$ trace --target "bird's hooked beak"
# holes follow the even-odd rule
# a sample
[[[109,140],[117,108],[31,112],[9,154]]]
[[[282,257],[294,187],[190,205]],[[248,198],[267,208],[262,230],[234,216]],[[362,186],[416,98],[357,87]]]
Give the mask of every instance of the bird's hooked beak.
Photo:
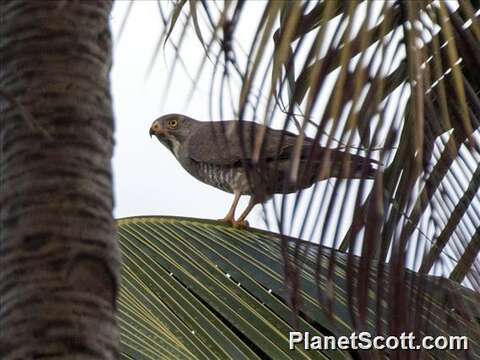
[[[150,138],[151,137],[154,135],[157,136],[161,136],[165,135],[166,131],[157,123],[156,123],[152,125],[149,131]]]

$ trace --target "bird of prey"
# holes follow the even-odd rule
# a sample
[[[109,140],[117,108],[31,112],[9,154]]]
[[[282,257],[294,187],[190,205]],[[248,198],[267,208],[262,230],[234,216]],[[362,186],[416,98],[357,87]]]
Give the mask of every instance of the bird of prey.
[[[247,227],[246,217],[256,204],[264,202],[277,193],[292,193],[309,187],[316,182],[330,177],[345,178],[373,178],[376,171],[375,167],[376,161],[335,149],[322,147],[313,139],[299,136],[283,130],[276,130],[257,123],[242,121],[230,121],[202,122],[180,114],[168,114],[157,119],[152,123],[149,133],[169,149],[186,171],[199,180],[234,195],[233,203],[223,221],[237,228]],[[235,220],[235,211],[241,195],[250,195],[250,201],[241,215]],[[292,167],[296,159],[298,177],[292,176]]]

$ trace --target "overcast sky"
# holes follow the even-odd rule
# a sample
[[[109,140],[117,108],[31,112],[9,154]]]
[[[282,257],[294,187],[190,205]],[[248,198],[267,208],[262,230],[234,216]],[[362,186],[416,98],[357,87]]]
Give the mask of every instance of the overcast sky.
[[[197,85],[192,101],[186,107],[186,100],[191,88],[192,80],[181,67],[177,67],[174,78],[166,93],[165,89],[171,70],[171,60],[174,53],[171,46],[162,47],[151,72],[147,72],[163,28],[157,1],[135,1],[121,37],[117,38],[129,1],[116,1],[112,15],[112,31],[115,36],[114,57],[114,64],[112,72],[112,86],[116,124],[116,143],[114,161],[115,194],[116,198],[115,217],[121,217],[139,215],[170,215],[217,219],[224,217],[232,200],[232,195],[204,184],[190,176],[177,162],[169,151],[155,139],[148,136],[148,130],[153,120],[162,115],[173,112],[185,114],[197,119],[206,121],[219,119],[211,119],[209,115],[209,91],[211,71],[207,70]],[[190,74],[194,74],[204,51],[193,31],[185,39],[181,53]],[[250,18],[244,18],[240,23],[241,29],[236,33],[248,44],[255,28],[250,25],[256,23],[255,17],[261,16],[262,2],[248,2]],[[262,209],[259,204],[248,218],[250,225],[265,228],[262,218]],[[318,198],[333,190],[333,186],[323,186],[322,190],[317,193]],[[319,111],[323,111],[324,105],[328,98],[324,97],[318,103]],[[243,197],[239,205],[240,212],[246,204],[249,198]],[[180,34],[181,17],[172,36]],[[333,73],[331,81],[325,83],[332,88],[336,77]],[[345,211],[345,217],[348,218],[354,203]],[[301,212],[296,223],[300,227],[303,219]],[[227,111],[224,119],[232,119]]]
[[[148,132],[153,119],[168,113],[181,113],[203,121],[218,120],[210,118],[209,108],[210,102],[209,90],[212,71],[210,62],[197,85],[192,100],[186,103],[193,81],[182,67],[177,66],[173,80],[165,92],[166,87],[172,68],[173,46],[161,47],[152,70],[148,70],[163,28],[157,1],[135,1],[120,39],[118,35],[129,1],[115,1],[111,21],[114,38],[114,64],[111,77],[116,122],[114,159],[115,217],[146,215],[170,215],[214,219],[224,218],[234,196],[202,183],[191,176],[181,167],[170,152],[154,138],[149,137]],[[182,46],[181,54],[189,74],[193,76],[204,53],[204,51],[192,30],[186,37]],[[261,14],[262,2],[248,2],[250,17],[240,22],[239,36],[248,44],[254,33],[255,17]],[[251,226],[265,228],[261,206],[257,205],[248,217]],[[173,39],[181,33],[182,16],[172,34]],[[247,204],[249,197],[243,197],[237,210],[239,214]],[[226,105],[224,120],[233,118]],[[327,99],[321,99],[318,106],[322,107]],[[333,87],[334,78],[328,82]],[[330,191],[334,188],[330,186],[325,191]],[[318,192],[319,198],[324,192]],[[296,221],[299,227],[302,221]]]
[[[181,67],[177,68],[170,87],[165,91],[171,68],[173,52],[172,46],[161,47],[150,73],[148,69],[163,29],[157,1],[135,1],[120,40],[116,39],[129,1],[115,1],[111,21],[115,41],[114,50],[114,64],[111,77],[116,124],[114,161],[115,217],[150,215],[167,215],[213,219],[224,218],[234,196],[197,181],[187,173],[164,146],[147,134],[153,120],[167,113],[182,113],[197,119],[207,121],[212,120],[209,115],[209,88],[211,71],[200,79],[192,101],[186,106],[187,97],[191,89],[192,80]],[[181,53],[188,71],[193,75],[204,52],[193,31],[185,40]],[[237,33],[247,39],[253,35],[254,27],[249,26],[262,11],[255,11],[255,6],[262,6],[262,2],[251,1],[247,5],[251,7],[251,17],[240,22],[242,28]],[[247,219],[253,227],[265,228],[262,218],[262,208],[258,205]],[[302,237],[311,239],[324,226],[311,215],[309,227],[316,231]],[[322,196],[332,191],[331,183],[323,182],[317,194],[318,204],[322,204]],[[347,202],[347,209],[339,221],[350,220],[354,203]],[[471,219],[466,222],[475,228],[480,221],[473,210]],[[455,179],[461,188],[467,188],[469,179]],[[300,225],[303,220],[301,210],[293,224]],[[240,212],[249,200],[245,196],[238,207]],[[318,111],[322,111],[325,99],[320,99]],[[337,238],[341,239],[348,226],[344,226]],[[344,185],[337,195],[340,200],[343,195]],[[397,55],[392,61],[398,63],[402,57]],[[469,166],[473,168],[477,165],[473,158]],[[333,233],[328,233],[326,238],[334,238]],[[174,29],[180,32],[182,24]],[[290,229],[289,234],[296,236],[295,232]],[[336,82],[334,76],[329,84]],[[399,94],[393,94],[393,98],[398,98]],[[441,193],[438,201],[443,201]],[[426,233],[431,238],[434,233]]]
[[[180,166],[169,151],[154,138],[150,138],[148,134],[149,128],[154,119],[167,113],[182,113],[198,119],[208,120],[208,78],[204,79],[189,106],[185,107],[186,98],[190,89],[191,81],[184,71],[178,68],[167,95],[164,90],[169,75],[172,52],[171,46],[167,46],[167,55],[161,50],[151,74],[147,75],[147,70],[162,31],[162,22],[156,1],[136,1],[133,7],[120,40],[114,45],[114,64],[111,77],[116,123],[114,161],[115,217],[121,217],[143,215],[171,215],[215,219],[224,217],[234,196],[201,183],[191,176]],[[195,38],[187,38],[182,53],[184,59],[193,70],[204,52]],[[128,5],[128,1],[115,1],[111,21],[114,37],[118,34],[120,25]],[[257,206],[249,217],[250,224],[261,227],[262,223],[260,217],[261,207]],[[248,198],[244,198],[240,204],[242,208],[246,205]]]

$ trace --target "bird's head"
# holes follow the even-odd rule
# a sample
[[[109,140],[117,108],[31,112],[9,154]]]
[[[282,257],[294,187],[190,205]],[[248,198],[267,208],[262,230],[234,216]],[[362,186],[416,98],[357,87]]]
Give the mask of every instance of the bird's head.
[[[168,114],[156,119],[152,124],[149,131],[150,136],[156,136],[159,141],[163,144],[177,156],[179,147],[188,137],[191,133],[192,127],[197,121],[181,114]]]

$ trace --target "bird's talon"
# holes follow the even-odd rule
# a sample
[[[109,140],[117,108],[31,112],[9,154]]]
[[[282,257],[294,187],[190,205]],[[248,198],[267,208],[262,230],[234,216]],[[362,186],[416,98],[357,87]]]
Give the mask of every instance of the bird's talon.
[[[221,218],[223,219],[218,219],[217,221],[226,225],[228,225],[233,226],[234,220],[230,218]]]
[[[232,224],[232,226],[236,229],[245,229],[249,227],[249,225],[248,221],[244,220],[242,221],[234,221]]]

